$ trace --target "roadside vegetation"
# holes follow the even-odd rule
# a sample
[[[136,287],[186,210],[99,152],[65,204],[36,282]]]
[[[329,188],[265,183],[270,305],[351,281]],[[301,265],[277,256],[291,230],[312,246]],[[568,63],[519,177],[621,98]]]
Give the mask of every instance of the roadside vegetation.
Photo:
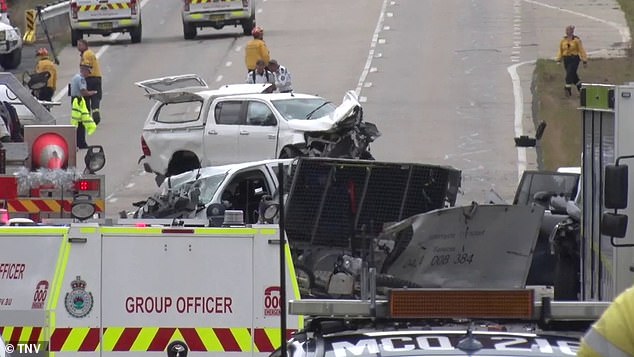
[[[542,139],[538,146],[539,168],[546,170],[554,170],[558,167],[565,166],[580,166],[582,146],[582,130],[581,121],[582,113],[578,108],[580,104],[578,93],[573,89],[573,97],[566,97],[563,87],[564,79],[564,72],[563,65],[557,65],[554,60],[546,59],[541,59],[537,61],[533,77],[532,89],[533,93],[533,117],[536,124],[542,121],[546,122],[547,126]],[[590,57],[587,67],[580,66],[579,74],[583,82],[589,83],[618,85],[634,81],[634,57],[631,48],[625,52],[625,57],[599,59]],[[634,0],[617,0],[625,14],[630,31],[634,34]]]

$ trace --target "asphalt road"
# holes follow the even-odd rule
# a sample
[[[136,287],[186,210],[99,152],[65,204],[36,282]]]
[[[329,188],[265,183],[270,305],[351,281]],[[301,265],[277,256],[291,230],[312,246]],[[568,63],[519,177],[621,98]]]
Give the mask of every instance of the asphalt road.
[[[591,0],[551,0],[546,3],[529,0],[451,0],[430,2],[417,0],[321,0],[260,0],[256,20],[265,30],[265,39],[273,56],[292,71],[295,91],[317,94],[339,103],[346,90],[356,90],[361,96],[366,120],[376,123],[383,134],[371,148],[377,160],[420,162],[453,166],[463,171],[463,202],[484,200],[491,187],[507,199],[511,199],[521,169],[534,167],[534,154],[514,148],[513,137],[519,133],[530,133],[532,127],[530,87],[531,62],[540,57],[553,57],[565,25],[575,22],[578,33],[589,26],[593,35],[584,40],[589,51],[618,47],[624,36],[617,28],[626,22],[612,0],[595,1]],[[199,73],[211,86],[244,81],[243,47],[251,37],[241,36],[241,28],[204,29],[194,41],[183,40],[179,2],[168,0],[144,0],[143,5],[143,42],[132,45],[127,34],[106,38],[94,35],[87,39],[100,58],[104,79],[103,119],[96,133],[89,138],[89,143],[103,145],[107,156],[106,181],[108,217],[157,191],[152,174],[145,174],[137,162],[141,154],[140,137],[143,123],[152,104],[133,83],[148,78],[187,73]],[[75,48],[67,47],[60,52],[59,87],[63,89],[77,69],[79,54]],[[67,122],[70,116],[68,98],[60,91],[58,98],[65,104],[54,110],[60,124]]]

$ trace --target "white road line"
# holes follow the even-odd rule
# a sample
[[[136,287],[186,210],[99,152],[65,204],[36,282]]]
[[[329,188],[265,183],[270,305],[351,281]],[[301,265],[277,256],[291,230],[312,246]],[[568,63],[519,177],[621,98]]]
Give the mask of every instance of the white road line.
[[[605,24],[609,26],[613,27],[618,30],[621,36],[623,42],[629,42],[630,36],[630,31],[626,24],[625,26],[614,22],[609,21],[589,15],[579,12],[574,11],[559,7],[533,0],[522,0],[525,2],[532,4],[537,5],[559,11],[582,17]]]
[[[534,64],[537,60],[531,60],[514,64],[506,68],[512,79],[514,102],[514,126],[515,136],[520,136],[524,134],[522,123],[523,113],[523,95],[520,78],[517,72],[519,67],[528,64]],[[521,0],[527,3],[537,5],[582,17],[608,25],[616,29],[621,36],[623,44],[630,42],[630,32],[628,26],[623,26],[617,23],[581,13],[533,0]],[[518,181],[522,174],[526,169],[527,165],[526,148],[517,148],[518,154]],[[513,58],[512,62],[520,61]],[[591,53],[599,52],[598,50]]]
[[[65,87],[62,89],[52,98],[54,102],[58,102],[59,101],[67,94],[68,89]],[[106,45],[102,46],[99,50],[95,55],[98,60],[110,47],[109,43]],[[110,36],[109,35],[109,40],[112,41],[116,40],[121,34],[122,33],[115,33]],[[148,3],[149,3],[149,0],[142,0],[140,4],[141,9],[142,8]]]
[[[217,76],[215,81],[218,82],[220,82],[223,78],[223,76],[221,75],[219,75]]]
[[[371,66],[374,55],[375,48],[377,43],[379,34],[381,30],[383,22],[385,17],[385,13],[388,2],[388,0],[383,0],[382,8],[381,9],[375,30],[372,37],[369,53],[363,70],[359,79],[357,87],[355,91],[358,97],[359,96],[363,85],[366,79]]]

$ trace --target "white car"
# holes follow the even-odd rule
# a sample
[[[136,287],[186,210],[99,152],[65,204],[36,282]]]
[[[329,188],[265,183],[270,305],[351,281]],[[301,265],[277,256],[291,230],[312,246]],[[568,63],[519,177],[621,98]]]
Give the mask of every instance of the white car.
[[[212,27],[216,29],[221,29],[227,25],[241,26],[245,35],[250,35],[256,23],[255,16],[255,0],[225,0],[221,1],[185,1],[182,10],[182,16],[184,39],[188,40],[196,38],[197,32],[197,28],[208,27]]]
[[[5,21],[0,21],[0,66],[6,70],[16,69],[21,64],[23,42],[21,33],[19,28],[13,26]]]
[[[141,139],[143,155],[139,161],[143,163],[145,170],[157,174],[157,184],[164,178],[201,167],[278,158],[289,158],[301,156],[308,140],[312,140],[314,133],[328,133],[340,123],[346,123],[357,114],[360,105],[354,92],[348,92],[340,106],[336,106],[326,99],[312,95],[296,93],[266,93],[270,88],[270,84],[247,84],[225,85],[218,89],[210,89],[203,80],[195,75],[173,76],[135,83],[149,91],[148,96],[156,101],[146,120]]]
[[[267,195],[273,196],[278,188],[278,174],[279,164],[283,164],[286,174],[290,171],[288,167],[293,163],[294,159],[279,159],[208,167],[183,173],[166,179],[161,185],[158,193],[148,199],[134,214],[134,218],[189,218],[208,219],[212,214],[208,210],[214,204],[222,206],[222,210],[239,210],[244,212],[244,224],[258,223],[258,208],[263,197]],[[175,204],[180,197],[186,197],[189,201],[193,189],[198,189],[199,193],[196,198],[197,203],[191,207]]]

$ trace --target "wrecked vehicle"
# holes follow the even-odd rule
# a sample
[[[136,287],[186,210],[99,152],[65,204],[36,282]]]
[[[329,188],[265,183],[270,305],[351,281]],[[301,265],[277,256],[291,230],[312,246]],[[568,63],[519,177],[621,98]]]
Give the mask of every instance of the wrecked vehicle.
[[[226,85],[216,89],[209,88],[204,80],[196,75],[183,75],[153,79],[136,83],[147,91],[147,96],[156,101],[146,119],[141,140],[143,155],[141,160],[146,171],[157,174],[157,184],[161,183],[164,178],[202,167],[260,160],[304,156],[359,158],[370,159],[369,146],[380,134],[375,125],[363,121],[363,112],[354,92],[348,92],[338,107],[322,97],[297,93],[271,93],[271,84],[242,84]]]
[[[237,210],[243,212],[243,220],[245,224],[257,223],[259,219],[259,207],[261,200],[277,192],[278,182],[277,172],[280,162],[286,167],[285,172],[292,163],[294,159],[275,159],[261,161],[208,167],[194,170],[170,177],[164,180],[157,193],[151,196],[147,200],[135,203],[138,208],[131,214],[131,218],[150,218],[209,219],[217,217],[221,220],[225,210]]]

